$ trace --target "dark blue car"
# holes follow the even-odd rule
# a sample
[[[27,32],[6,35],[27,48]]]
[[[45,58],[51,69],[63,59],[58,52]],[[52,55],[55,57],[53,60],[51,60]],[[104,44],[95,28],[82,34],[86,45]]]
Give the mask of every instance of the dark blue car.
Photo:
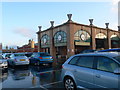
[[[97,51],[100,52],[120,52],[120,48],[117,48],[113,49],[108,49]]]
[[[52,64],[53,62],[53,58],[49,53],[43,52],[35,52],[37,53],[33,53],[30,59],[28,60],[30,60],[30,64],[38,65],[43,64]]]

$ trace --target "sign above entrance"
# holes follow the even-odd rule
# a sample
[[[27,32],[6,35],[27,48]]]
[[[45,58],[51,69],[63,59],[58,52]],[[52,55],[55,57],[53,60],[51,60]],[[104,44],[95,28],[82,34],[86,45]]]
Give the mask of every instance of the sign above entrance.
[[[90,46],[90,42],[75,42],[75,45],[86,46]]]

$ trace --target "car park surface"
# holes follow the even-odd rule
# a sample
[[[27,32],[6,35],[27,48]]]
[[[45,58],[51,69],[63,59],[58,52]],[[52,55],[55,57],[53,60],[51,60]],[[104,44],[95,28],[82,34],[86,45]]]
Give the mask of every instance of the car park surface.
[[[39,66],[29,65],[31,66],[18,66],[14,68],[10,67],[9,67],[8,71],[4,72],[7,73],[5,77],[4,81],[0,82],[2,83],[2,86],[3,90],[8,89],[26,89],[24,90],[33,89],[48,90],[51,88],[51,89],[54,88],[62,88],[62,89],[64,88],[61,80],[61,69],[56,69],[49,65],[45,65]],[[4,73],[3,71],[2,73]]]
[[[100,88],[106,88],[110,89],[112,88],[116,89],[120,89],[120,58],[120,54],[116,52],[110,52],[112,53],[107,52],[105,53],[101,52],[103,53],[97,53],[81,54],[75,55],[71,57],[64,63],[62,67],[63,67],[62,72],[62,79],[64,83],[64,85],[66,89],[79,88],[86,88],[93,89]],[[118,59],[115,59],[116,58]]]

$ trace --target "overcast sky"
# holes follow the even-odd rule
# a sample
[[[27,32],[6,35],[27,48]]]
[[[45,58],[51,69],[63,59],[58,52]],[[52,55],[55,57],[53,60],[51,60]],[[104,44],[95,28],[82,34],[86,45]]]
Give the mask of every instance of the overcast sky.
[[[35,1],[37,2],[31,2],[27,0],[27,2],[17,2],[11,1],[13,2],[8,2],[8,0],[6,0],[0,3],[1,13],[0,19],[2,19],[2,22],[0,22],[1,36],[0,41],[4,46],[8,45],[9,46],[21,46],[25,44],[27,44],[29,39],[34,39],[34,40],[37,44],[37,36],[36,32],[38,31],[38,27],[39,25],[42,26],[42,30],[44,30],[50,27],[50,21],[53,20],[55,21],[55,26],[58,25],[59,25],[67,21],[67,14],[70,13],[72,14],[72,20],[79,23],[89,25],[89,19],[92,18],[94,19],[94,25],[96,26],[105,28],[105,23],[108,22],[110,23],[109,27],[112,29],[116,29],[117,31],[118,21],[118,1],[120,0],[109,0],[100,2],[96,2],[92,0],[87,0],[86,2],[80,1],[82,2],[77,2],[79,1],[75,0],[76,2],[71,1],[61,2],[41,2]]]

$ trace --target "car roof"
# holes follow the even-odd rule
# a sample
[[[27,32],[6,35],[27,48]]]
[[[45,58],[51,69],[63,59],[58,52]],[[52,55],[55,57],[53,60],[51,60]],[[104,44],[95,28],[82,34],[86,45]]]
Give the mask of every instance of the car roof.
[[[78,54],[74,56],[101,56],[112,57],[110,58],[115,57],[120,55],[120,53],[119,52],[97,52],[93,53],[90,53]]]
[[[113,49],[108,49],[97,51],[99,52],[110,51],[120,51],[120,48],[115,48]]]

